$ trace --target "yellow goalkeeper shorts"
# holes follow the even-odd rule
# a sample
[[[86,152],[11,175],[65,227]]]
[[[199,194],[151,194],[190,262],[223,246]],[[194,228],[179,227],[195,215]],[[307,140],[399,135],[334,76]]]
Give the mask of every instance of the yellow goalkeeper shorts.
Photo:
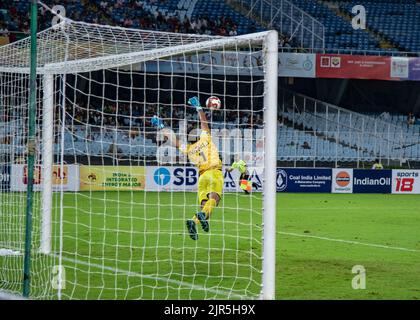
[[[221,198],[224,182],[224,180],[222,171],[217,169],[212,169],[206,171],[200,175],[198,182],[198,189],[199,203],[201,204],[203,200],[208,200],[208,195],[213,192],[217,193]]]

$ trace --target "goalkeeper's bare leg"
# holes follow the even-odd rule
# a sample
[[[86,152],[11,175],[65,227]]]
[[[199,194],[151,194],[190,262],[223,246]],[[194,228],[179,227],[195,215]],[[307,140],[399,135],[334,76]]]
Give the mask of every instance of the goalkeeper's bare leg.
[[[202,216],[201,214],[201,219],[198,219],[204,231],[207,232],[209,231],[209,226],[208,221],[211,215],[212,211],[214,207],[218,206],[218,205],[220,201],[220,196],[215,192],[211,192],[208,196],[208,200],[203,200],[201,204],[201,212],[199,212],[204,214]]]
[[[208,200],[203,200],[201,203],[201,211],[194,215],[192,219],[187,220],[187,226],[189,233],[190,237],[194,240],[198,240],[198,235],[196,227],[197,224],[200,224],[204,232],[209,232],[209,219],[211,215],[213,208],[219,204],[220,200],[220,196],[215,192],[210,192],[208,195]]]

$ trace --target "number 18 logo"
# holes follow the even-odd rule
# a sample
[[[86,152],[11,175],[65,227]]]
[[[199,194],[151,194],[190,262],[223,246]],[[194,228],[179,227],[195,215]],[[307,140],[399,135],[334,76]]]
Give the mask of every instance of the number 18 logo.
[[[397,182],[396,187],[396,191],[399,192],[409,192],[413,191],[414,179],[415,178],[397,178],[396,180]]]

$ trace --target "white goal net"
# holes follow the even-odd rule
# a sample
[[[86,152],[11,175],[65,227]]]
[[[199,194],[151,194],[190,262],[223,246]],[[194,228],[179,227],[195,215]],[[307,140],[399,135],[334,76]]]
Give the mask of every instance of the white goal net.
[[[275,201],[277,101],[277,34],[273,31],[228,38],[136,30],[83,23],[67,20],[38,34],[36,152],[30,297],[48,299],[217,299],[274,298]],[[30,39],[24,40],[0,48],[0,143],[2,154],[0,165],[1,182],[0,199],[0,290],[18,294],[22,290],[27,174],[26,160],[27,150]],[[205,102],[211,95],[220,99],[220,109],[210,109]],[[241,160],[248,165],[242,173],[231,165]]]

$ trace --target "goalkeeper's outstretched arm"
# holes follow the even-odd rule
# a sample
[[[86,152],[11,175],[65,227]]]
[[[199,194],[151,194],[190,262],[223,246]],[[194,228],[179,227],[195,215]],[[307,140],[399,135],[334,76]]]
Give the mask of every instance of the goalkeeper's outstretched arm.
[[[201,126],[201,130],[210,133],[210,128],[208,124],[207,118],[203,110],[201,109],[199,110],[198,111]]]
[[[169,142],[175,147],[185,152],[186,148],[186,145],[181,143],[177,136],[172,130],[165,128],[165,126],[160,118],[155,115],[151,120],[151,124],[159,129],[161,129],[161,133],[168,138]],[[188,100],[188,104],[192,106],[197,110],[199,117],[201,128],[201,130],[210,133],[210,129],[206,115],[203,110],[200,103],[198,97],[193,97]]]
[[[206,131],[210,133],[210,127],[209,129],[207,118],[203,110],[199,100],[198,97],[194,96],[188,100],[188,104],[196,108],[197,112],[198,112],[202,131]]]

